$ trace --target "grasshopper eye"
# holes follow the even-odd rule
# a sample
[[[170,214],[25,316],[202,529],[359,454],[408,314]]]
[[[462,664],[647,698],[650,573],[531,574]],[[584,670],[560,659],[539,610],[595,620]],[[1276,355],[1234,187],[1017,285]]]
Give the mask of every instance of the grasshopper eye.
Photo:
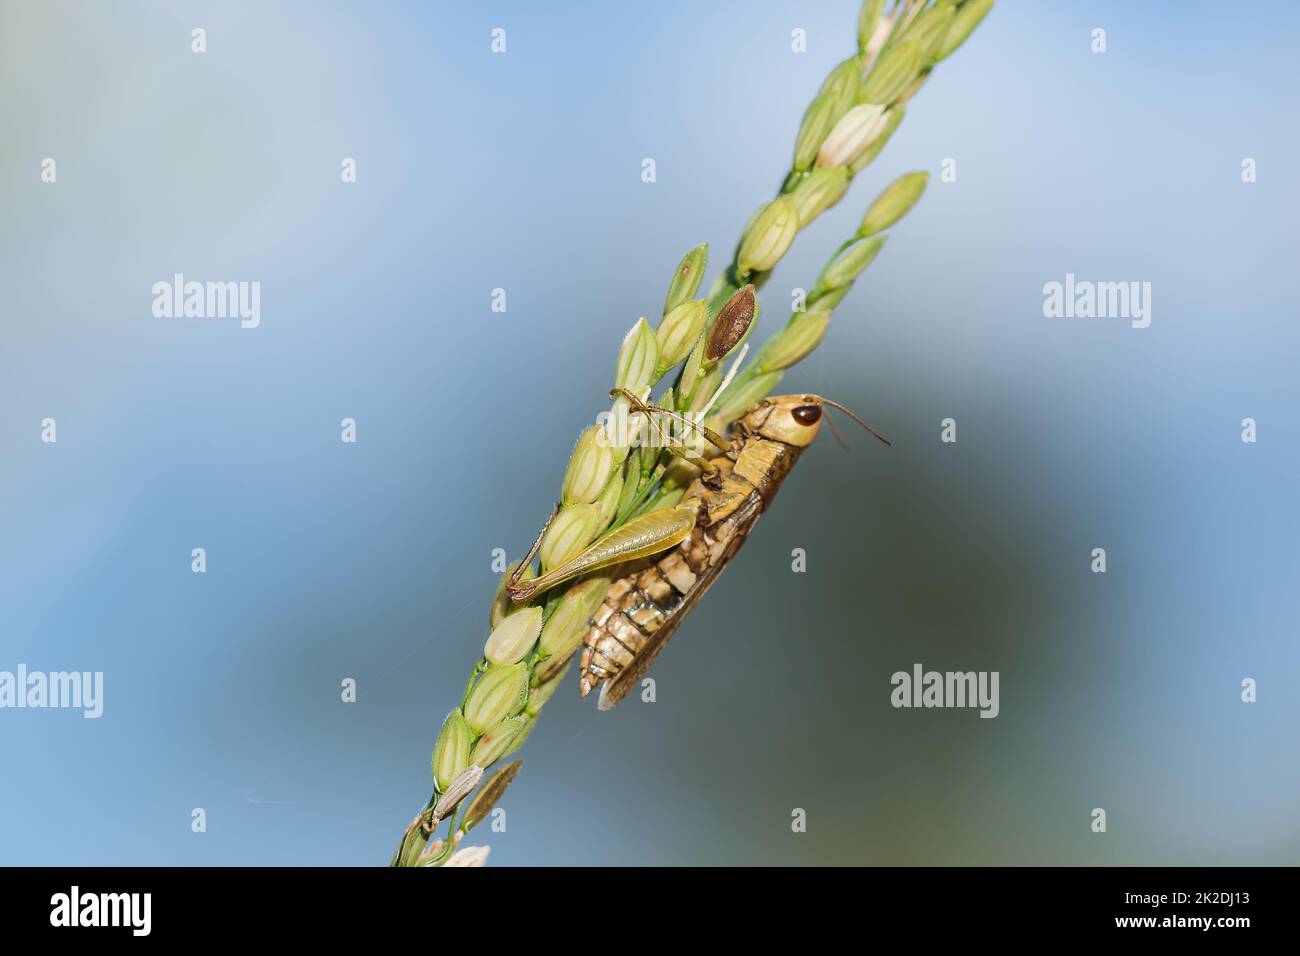
[[[791,413],[795,420],[799,423],[806,426],[810,426],[818,422],[822,414],[822,410],[820,406],[814,405],[796,407]]]

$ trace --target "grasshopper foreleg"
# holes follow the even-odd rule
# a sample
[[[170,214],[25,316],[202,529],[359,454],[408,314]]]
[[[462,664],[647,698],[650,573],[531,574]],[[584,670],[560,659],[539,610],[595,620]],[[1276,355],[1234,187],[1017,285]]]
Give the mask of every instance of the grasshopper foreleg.
[[[721,451],[726,452],[730,446],[724,437],[691,418],[672,410],[644,403],[632,392],[624,388],[616,388],[610,391],[611,398],[622,397],[626,399],[632,412],[646,414],[653,423],[653,415],[658,414],[673,419],[686,426],[695,430]]]

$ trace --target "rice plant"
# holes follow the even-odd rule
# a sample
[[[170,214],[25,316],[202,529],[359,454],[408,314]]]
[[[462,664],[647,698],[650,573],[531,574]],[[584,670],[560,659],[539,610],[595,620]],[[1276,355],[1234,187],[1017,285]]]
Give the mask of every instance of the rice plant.
[[[886,244],[886,232],[917,203],[927,185],[925,172],[908,172],[891,183],[867,208],[856,231],[835,250],[786,324],[750,355],[749,338],[761,306],[759,292],[802,230],[845,197],[854,177],[880,154],[936,67],[962,44],[992,7],[992,0],[893,0],[865,0],[857,22],[857,51],[831,70],[805,112],[796,133],[791,164],[778,193],[756,209],[706,295],[698,296],[708,265],[707,245],[687,251],[672,275],[658,321],[639,318],[623,338],[614,361],[612,406],[604,421],[581,432],[566,468],[558,505],[528,557],[507,570],[491,606],[483,652],[471,669],[461,698],[444,721],[432,755],[433,794],[403,834],[391,864],[402,866],[482,865],[488,847],[463,845],[464,837],[488,815],[522,766],[517,758],[484,781],[486,771],[521,748],[582,648],[580,694],[605,681],[601,706],[618,703],[628,677],[636,678],[742,541],[749,526],[712,524],[705,541],[729,545],[677,571],[691,580],[679,584],[665,558],[656,566],[635,563],[679,545],[688,549],[703,520],[695,504],[708,494],[716,506],[728,475],[743,468],[737,453],[718,455],[735,433],[798,452],[802,428],[810,441],[825,401],[813,395],[770,401],[786,370],[814,351],[828,332],[833,311]],[[661,616],[621,641],[603,634],[602,621],[620,610],[634,573],[640,588],[677,586],[676,622]],[[775,477],[772,493],[791,463],[767,462],[759,479]],[[777,413],[788,416],[772,442]],[[642,603],[637,609],[653,618],[657,608]],[[652,391],[665,380],[669,382],[652,401]]]

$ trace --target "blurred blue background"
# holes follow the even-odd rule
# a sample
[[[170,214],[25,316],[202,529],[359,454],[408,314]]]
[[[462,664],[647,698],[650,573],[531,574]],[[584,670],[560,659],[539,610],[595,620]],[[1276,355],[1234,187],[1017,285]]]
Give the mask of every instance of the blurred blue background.
[[[86,721],[75,711],[0,710],[0,863],[383,864],[430,790],[428,753],[485,639],[492,548],[521,553],[554,502],[572,439],[605,405],[619,339],[639,314],[655,317],[680,254],[707,239],[721,264],[751,211],[779,185],[803,107],[854,42],[854,1],[635,4],[5,3],[0,8],[0,183],[2,187],[0,669],[104,671],[104,717]],[[566,687],[546,708],[507,800],[508,832],[486,835],[496,864],[1300,863],[1300,671],[1295,254],[1298,6],[1000,2],[965,47],[939,67],[893,140],[840,205],[804,232],[765,290],[767,336],[881,187],[907,169],[931,170],[931,188],[836,314],[824,346],[784,383],[845,402],[895,440],[890,450],[854,433],[847,454],[825,438],[808,454],[740,557],[654,667],[658,700],[600,715]],[[891,708],[889,674],[913,665],[1001,672],[1001,714]],[[194,279],[261,281],[262,326],[152,317],[150,287],[179,271]],[[1142,331],[1119,319],[1045,319],[1041,287],[1065,277],[1152,282],[1153,323]],[[1108,573],[1089,573],[1092,548],[1107,548]],[[1258,680],[1258,703],[1240,702],[1242,677]],[[358,680],[358,703],[340,703],[342,678]],[[339,442],[342,418],[357,419],[357,444]],[[1091,808],[1107,809],[1108,833],[1091,833]],[[958,443],[939,442],[944,417],[958,420]],[[790,573],[793,547],[807,549],[808,573]],[[44,417],[57,419],[58,444],[39,441]],[[1258,183],[1240,182],[1242,158],[1257,159]],[[207,29],[207,53],[191,53],[191,28]],[[357,159],[358,182],[340,182],[342,158]],[[1245,416],[1258,420],[1258,443],[1239,440]],[[57,184],[40,182],[42,158],[57,160]],[[207,574],[190,573],[194,547],[207,549]],[[1090,52],[1092,28],[1107,29],[1107,53]],[[791,833],[792,808],[807,810],[808,833]],[[507,53],[490,52],[492,28],[507,30]],[[657,183],[640,182],[642,158],[656,159]],[[192,808],[207,811],[207,833],[191,833]],[[508,312],[489,310],[495,287],[507,289]],[[792,29],[806,30],[807,53],[791,52]]]

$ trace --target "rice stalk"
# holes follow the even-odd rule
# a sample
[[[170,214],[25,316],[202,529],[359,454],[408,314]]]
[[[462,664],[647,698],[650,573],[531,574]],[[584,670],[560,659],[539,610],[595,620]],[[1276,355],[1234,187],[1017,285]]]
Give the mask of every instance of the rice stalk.
[[[903,119],[905,105],[927,81],[936,65],[960,46],[991,8],[993,0],[892,0],[864,0],[857,24],[857,52],[833,68],[804,114],[796,134],[791,164],[776,195],[758,207],[706,297],[697,298],[708,263],[707,244],[687,251],[670,280],[657,329],[643,316],[626,333],[615,360],[613,383],[618,394],[605,424],[588,428],[579,437],[564,473],[560,505],[542,536],[537,573],[544,574],[603,534],[645,513],[674,504],[699,471],[657,443],[665,426],[634,410],[630,395],[643,403],[674,368],[680,370],[655,403],[722,432],[752,404],[773,393],[785,371],[811,353],[827,334],[833,310],[883,248],[886,230],[911,210],[926,186],[926,173],[913,171],[892,182],[868,207],[857,232],[832,253],[798,311],[740,369],[761,306],[756,296],[804,228],[843,199],[854,177],[876,158]],[[438,736],[432,758],[433,794],[406,830],[391,863],[398,866],[482,866],[489,848],[460,846],[466,834],[490,814],[523,763],[518,759],[482,783],[486,769],[518,750],[531,733],[542,708],[563,679],[592,615],[603,599],[610,579],[597,572],[551,589],[525,607],[512,606],[503,586],[492,602],[483,654],[472,668],[459,704],[451,710]],[[678,432],[679,441],[699,440],[693,433]],[[445,821],[445,837],[434,836]]]

